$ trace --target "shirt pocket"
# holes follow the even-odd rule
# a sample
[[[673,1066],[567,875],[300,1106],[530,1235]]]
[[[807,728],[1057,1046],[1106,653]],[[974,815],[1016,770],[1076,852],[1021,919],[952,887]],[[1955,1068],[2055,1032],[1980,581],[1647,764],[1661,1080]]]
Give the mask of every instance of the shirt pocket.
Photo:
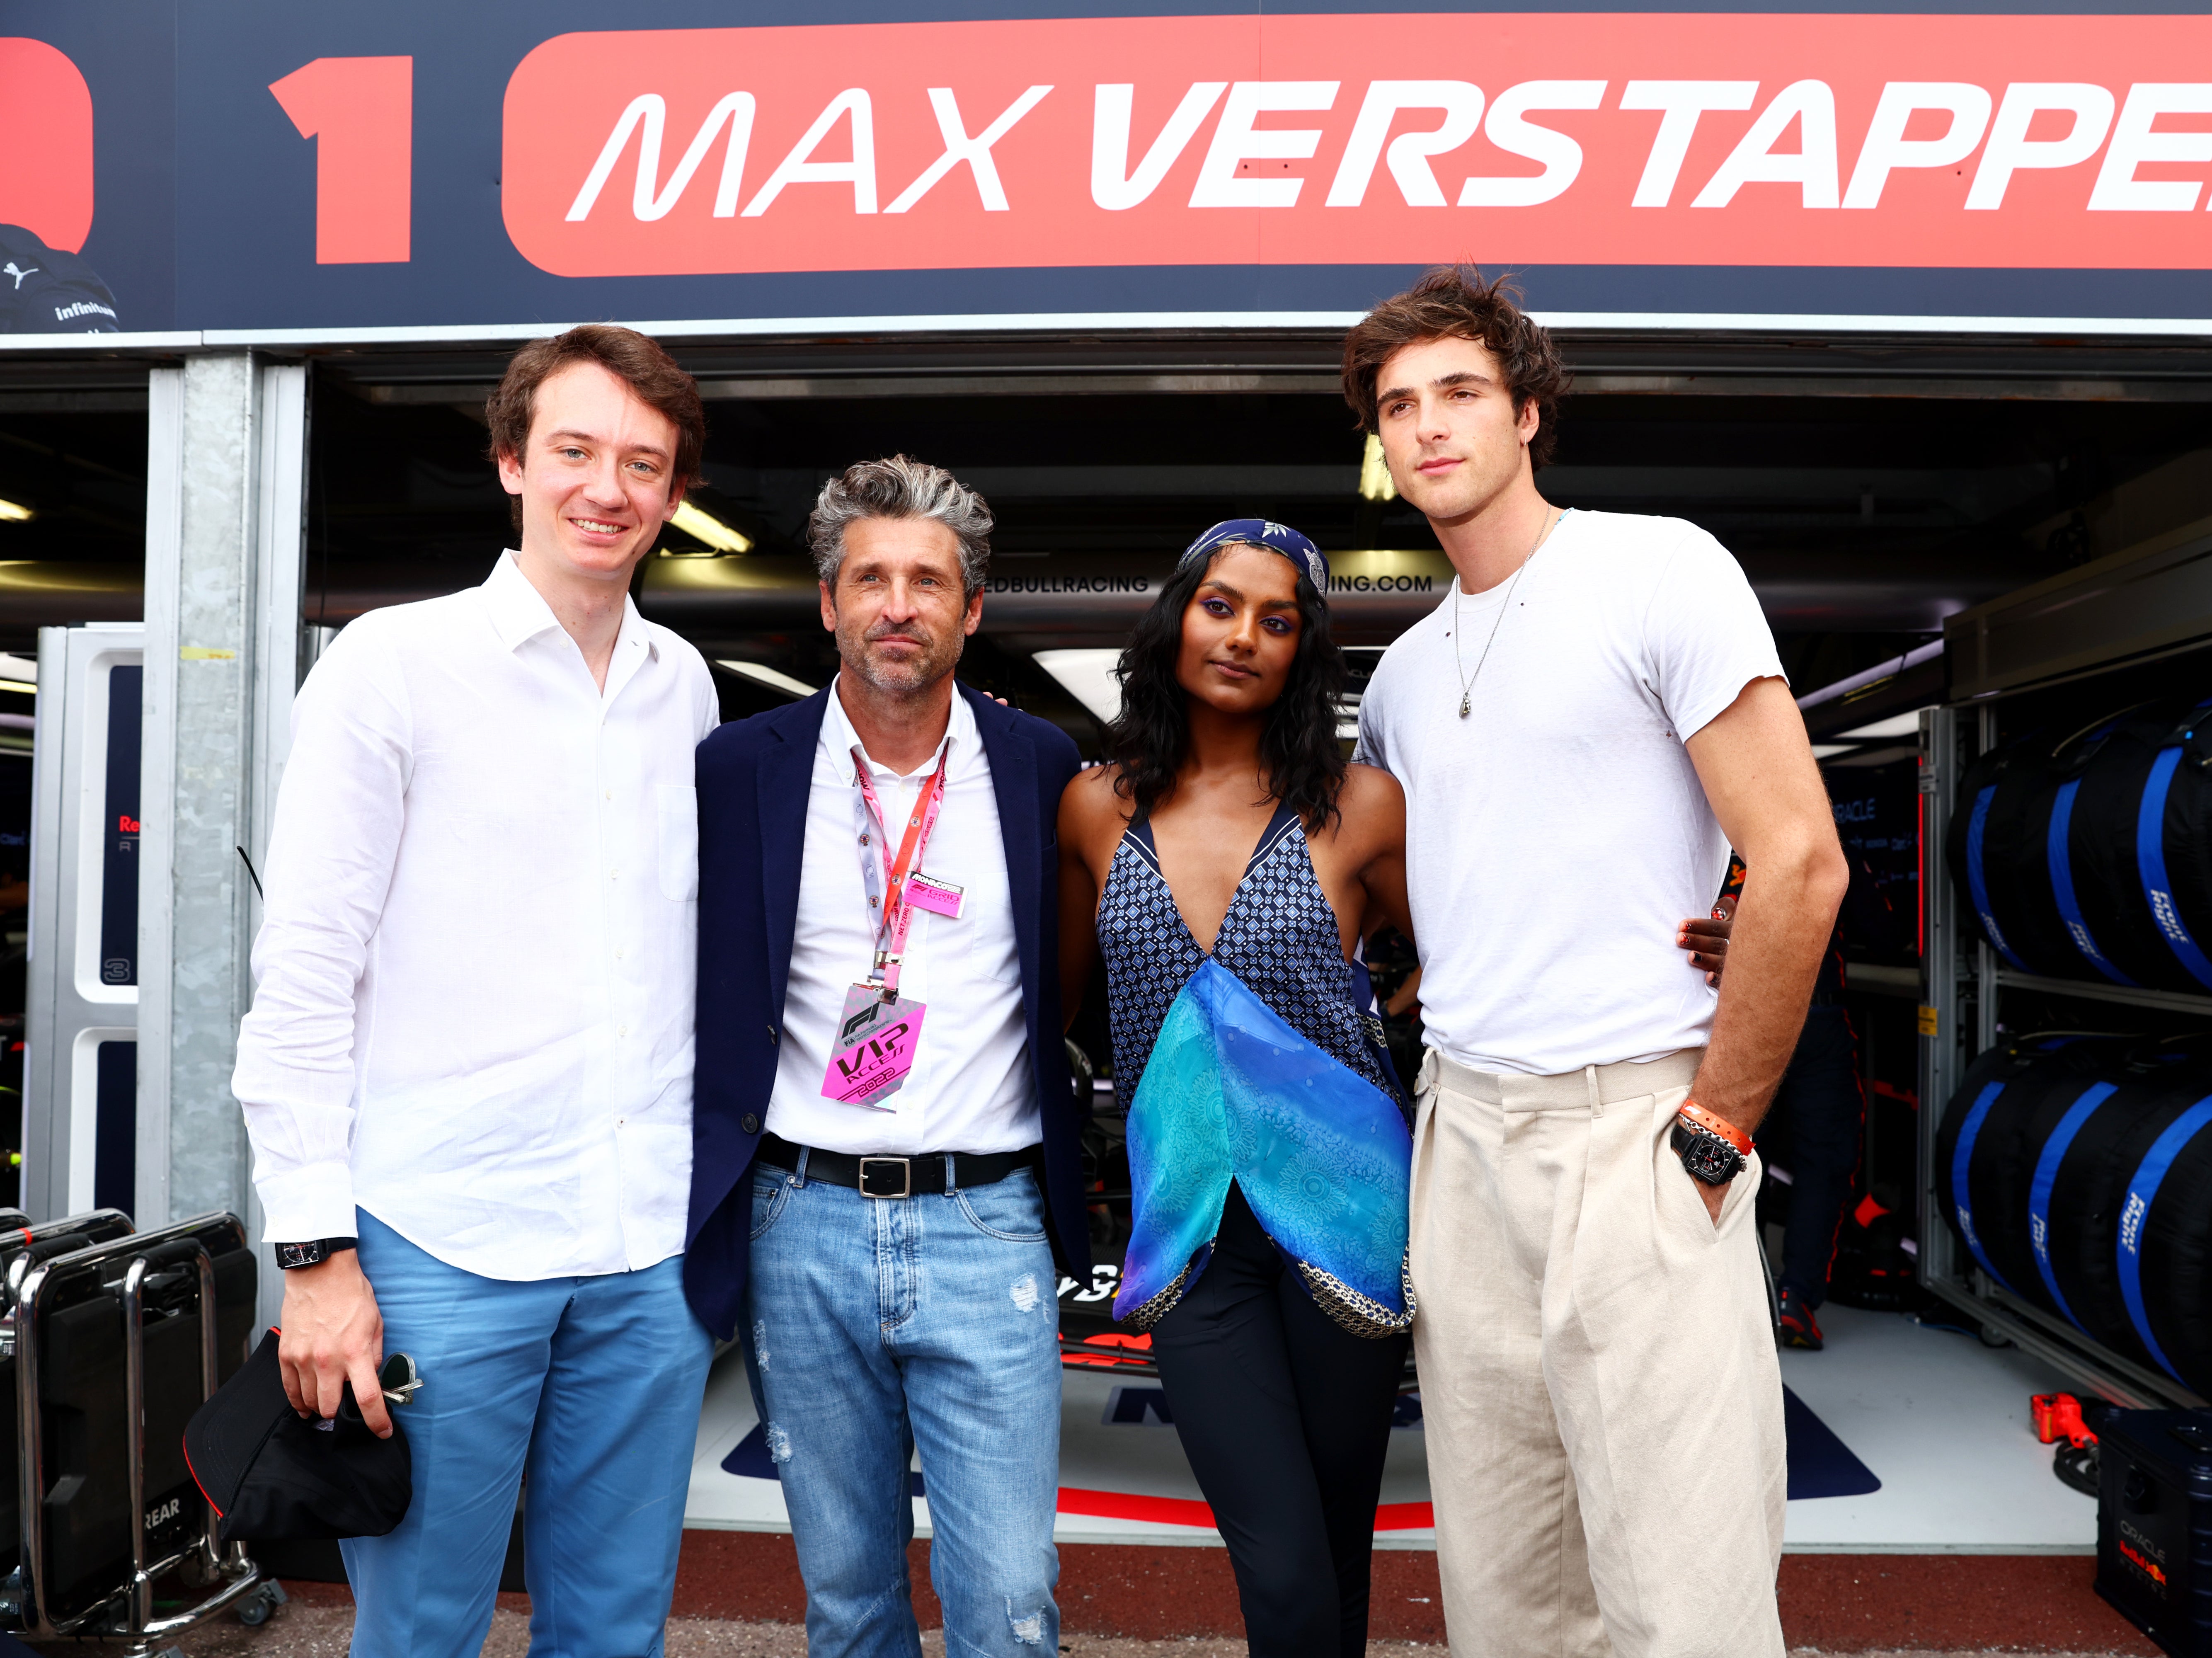
[[[657,785],[657,837],[659,888],[664,897],[678,902],[695,902],[698,894],[698,834],[696,791],[691,785]]]
[[[969,890],[963,919],[951,923],[940,918],[938,924],[957,929],[957,943],[953,948],[967,960],[970,971],[981,978],[1000,984],[1019,984],[1022,977],[1018,941],[1011,924],[1011,895],[1002,879],[996,882],[984,881]]]

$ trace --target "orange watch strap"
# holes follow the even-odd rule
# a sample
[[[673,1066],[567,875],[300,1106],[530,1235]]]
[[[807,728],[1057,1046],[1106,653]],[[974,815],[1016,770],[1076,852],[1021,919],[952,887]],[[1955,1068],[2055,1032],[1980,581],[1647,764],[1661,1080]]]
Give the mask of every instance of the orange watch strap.
[[[1725,1140],[1742,1156],[1749,1157],[1754,1149],[1752,1139],[1741,1130],[1690,1100],[1686,1100],[1679,1109],[1679,1115],[1697,1127]]]

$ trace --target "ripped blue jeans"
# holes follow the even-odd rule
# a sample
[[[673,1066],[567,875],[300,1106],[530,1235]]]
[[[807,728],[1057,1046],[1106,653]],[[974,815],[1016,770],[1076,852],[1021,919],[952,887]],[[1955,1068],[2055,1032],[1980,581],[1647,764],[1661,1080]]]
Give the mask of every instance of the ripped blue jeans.
[[[920,1658],[906,1553],[915,1527],[908,1460],[918,1448],[932,1527],[931,1577],[944,1609],[948,1658],[1057,1658],[1056,1552],[1051,1540],[1057,1492],[1060,1401],[1056,1284],[1041,1193],[1026,1169],[989,1186],[882,1199],[769,1167],[754,1169],[745,1352],[806,1583],[809,1658]]]

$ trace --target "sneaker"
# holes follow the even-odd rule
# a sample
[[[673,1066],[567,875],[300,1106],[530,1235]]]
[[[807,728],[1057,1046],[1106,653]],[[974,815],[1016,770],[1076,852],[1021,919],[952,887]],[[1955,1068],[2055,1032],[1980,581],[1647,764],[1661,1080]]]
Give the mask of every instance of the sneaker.
[[[1820,1351],[1824,1346],[1824,1340],[1812,1309],[1805,1304],[1800,1291],[1786,1284],[1780,1291],[1778,1324],[1779,1342],[1782,1346]]]

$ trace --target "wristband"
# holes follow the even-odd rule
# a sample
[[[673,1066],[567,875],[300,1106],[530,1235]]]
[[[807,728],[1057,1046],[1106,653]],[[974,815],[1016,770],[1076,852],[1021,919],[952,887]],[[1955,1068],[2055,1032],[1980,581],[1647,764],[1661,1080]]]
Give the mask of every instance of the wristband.
[[[1730,1123],[1686,1098],[1678,1110],[1678,1114],[1689,1123],[1726,1141],[1741,1156],[1749,1157],[1755,1149],[1751,1137]]]

